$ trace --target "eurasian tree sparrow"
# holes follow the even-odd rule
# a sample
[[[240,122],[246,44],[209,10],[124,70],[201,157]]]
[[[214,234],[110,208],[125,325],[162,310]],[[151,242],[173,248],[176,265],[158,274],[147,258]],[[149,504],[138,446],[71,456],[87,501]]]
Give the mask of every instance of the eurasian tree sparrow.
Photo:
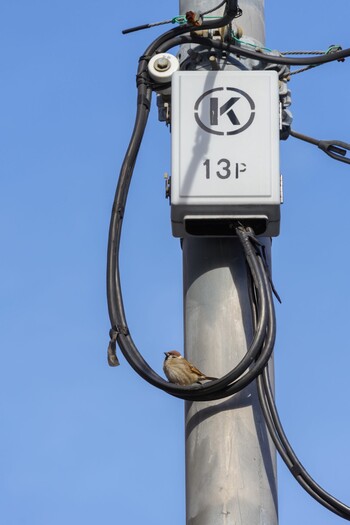
[[[164,372],[169,382],[184,386],[199,382],[205,380],[215,380],[218,378],[206,376],[192,364],[185,359],[178,351],[174,350],[168,352],[164,352],[166,356],[163,365]]]

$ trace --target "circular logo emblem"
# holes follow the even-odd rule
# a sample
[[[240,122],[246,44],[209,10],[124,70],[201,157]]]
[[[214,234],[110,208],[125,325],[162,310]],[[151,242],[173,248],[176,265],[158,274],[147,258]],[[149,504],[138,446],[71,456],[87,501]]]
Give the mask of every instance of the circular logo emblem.
[[[212,134],[221,135],[234,135],[242,132],[248,128],[252,123],[255,117],[255,104],[252,98],[244,91],[236,88],[226,87],[219,87],[207,91],[200,96],[195,103],[194,112],[195,119],[198,125],[205,131]]]

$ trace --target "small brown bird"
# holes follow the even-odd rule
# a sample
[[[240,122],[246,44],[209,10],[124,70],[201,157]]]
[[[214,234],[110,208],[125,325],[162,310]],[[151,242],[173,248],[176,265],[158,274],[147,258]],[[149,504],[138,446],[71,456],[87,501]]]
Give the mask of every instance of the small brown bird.
[[[218,378],[207,376],[205,375],[192,364],[185,359],[178,351],[174,350],[168,352],[164,352],[166,356],[163,365],[164,372],[169,382],[184,386],[193,384],[194,383],[199,383],[204,380],[215,380]]]

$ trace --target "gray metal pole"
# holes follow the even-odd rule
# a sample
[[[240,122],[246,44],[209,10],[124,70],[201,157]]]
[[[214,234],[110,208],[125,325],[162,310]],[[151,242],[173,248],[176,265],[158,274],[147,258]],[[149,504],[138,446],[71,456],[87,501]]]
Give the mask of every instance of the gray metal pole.
[[[186,503],[187,525],[277,525],[276,453],[268,434],[261,411],[254,383],[231,398],[215,402],[185,403],[186,451]],[[252,337],[252,323],[247,283],[246,265],[238,240],[225,238],[185,238],[183,242],[185,356],[207,374],[220,377],[233,368],[245,353]],[[264,44],[264,0],[240,0],[239,5],[245,14],[237,22],[246,35]],[[180,13],[185,13],[188,9],[205,11],[216,5],[219,0],[180,0]],[[270,239],[265,239],[267,251],[270,257]]]

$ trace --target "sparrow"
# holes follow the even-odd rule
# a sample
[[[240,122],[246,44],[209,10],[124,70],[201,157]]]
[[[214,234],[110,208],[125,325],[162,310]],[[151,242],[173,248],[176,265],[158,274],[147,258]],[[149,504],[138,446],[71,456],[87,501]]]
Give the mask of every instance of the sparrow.
[[[163,364],[163,370],[169,382],[184,386],[193,384],[205,380],[215,380],[218,378],[207,376],[204,374],[188,361],[176,350],[173,350],[168,352],[164,352],[165,356],[166,356]]]

